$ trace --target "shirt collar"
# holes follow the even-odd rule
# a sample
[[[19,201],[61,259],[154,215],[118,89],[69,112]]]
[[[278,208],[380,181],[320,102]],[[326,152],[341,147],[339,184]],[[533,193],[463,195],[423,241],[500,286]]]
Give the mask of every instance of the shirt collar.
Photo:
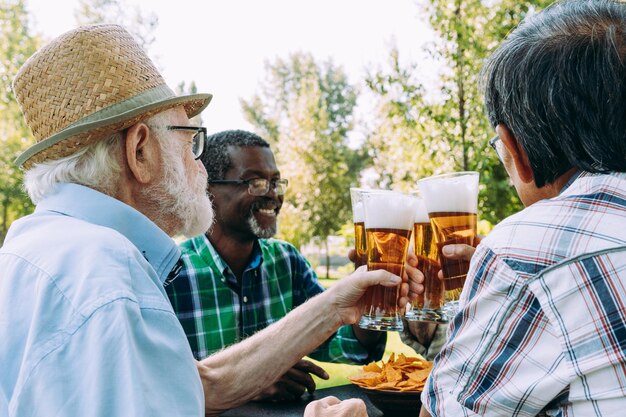
[[[205,244],[208,249],[208,254],[220,271],[224,276],[227,269],[230,271],[229,267],[219,254],[206,235],[202,235],[201,237],[204,241]],[[248,265],[244,270],[248,270],[257,268],[261,265],[263,260],[261,248],[258,239],[254,241],[252,254],[251,259]]]
[[[67,183],[63,183],[58,185],[55,193],[44,198],[36,207],[36,212],[47,211],[55,212],[83,220],[87,222],[116,230],[123,235],[139,250],[154,269],[163,283],[172,268],[180,257],[180,251],[176,243],[152,221],[134,208],[114,198],[82,185]]]
[[[585,172],[581,170],[577,170],[568,180],[562,187],[560,191],[559,190],[559,195],[564,193],[574,182],[577,179],[582,176],[583,176],[584,173]]]

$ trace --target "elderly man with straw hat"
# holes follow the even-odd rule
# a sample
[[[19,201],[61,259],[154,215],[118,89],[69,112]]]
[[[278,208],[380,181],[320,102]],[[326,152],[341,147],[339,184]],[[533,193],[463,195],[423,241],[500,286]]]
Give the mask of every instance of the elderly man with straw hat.
[[[198,235],[210,227],[213,212],[206,191],[207,173],[199,161],[207,129],[191,125],[189,119],[205,109],[212,96],[208,94],[176,96],[129,33],[118,25],[99,25],[78,28],[55,39],[27,60],[14,79],[14,92],[37,143],[16,159],[24,171],[24,187],[37,206],[34,213],[12,224],[0,253],[0,416],[198,416],[217,413],[252,398],[345,323],[354,323],[362,311],[359,301],[368,285],[395,286],[402,279],[384,271],[357,272],[271,327],[240,344],[198,363],[194,360],[183,331],[169,303],[164,289],[176,276],[180,252],[170,235]],[[363,403],[336,404],[337,400],[327,399],[310,407],[318,415],[356,415],[363,412]],[[420,274],[409,267],[411,285],[402,283],[404,301],[415,295]]]

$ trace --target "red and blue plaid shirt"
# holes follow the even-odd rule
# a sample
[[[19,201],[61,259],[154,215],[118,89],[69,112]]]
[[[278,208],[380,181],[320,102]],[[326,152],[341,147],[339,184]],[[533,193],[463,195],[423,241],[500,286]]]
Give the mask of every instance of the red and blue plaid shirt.
[[[461,301],[461,310],[449,327],[449,339],[438,356],[422,397],[423,403],[433,416],[534,416],[541,412],[556,416],[626,416],[626,173],[599,175],[580,172],[556,198],[538,202],[499,224],[479,246],[473,258]]]

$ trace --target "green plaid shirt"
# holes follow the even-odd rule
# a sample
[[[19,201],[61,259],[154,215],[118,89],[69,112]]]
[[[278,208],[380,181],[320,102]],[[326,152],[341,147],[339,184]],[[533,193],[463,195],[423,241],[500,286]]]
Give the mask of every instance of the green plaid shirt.
[[[289,243],[274,239],[260,239],[255,244],[251,262],[245,270],[239,287],[235,276],[204,235],[200,235],[181,244],[183,267],[179,275],[166,290],[175,311],[184,329],[195,358],[201,359],[251,335],[283,317],[291,310],[324,290],[307,260]],[[308,356],[320,361],[362,364],[381,359],[387,338],[383,336],[373,352],[368,352],[357,340],[351,326],[344,326]]]

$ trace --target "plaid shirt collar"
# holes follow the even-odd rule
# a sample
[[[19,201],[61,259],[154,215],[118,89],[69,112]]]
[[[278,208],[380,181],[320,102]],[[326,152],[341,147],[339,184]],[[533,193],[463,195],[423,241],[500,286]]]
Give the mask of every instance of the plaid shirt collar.
[[[220,273],[225,277],[227,282],[232,289],[239,289],[240,285],[230,267],[223,259],[205,234],[203,237],[204,243],[208,249],[207,251],[198,251],[208,266],[209,265],[215,265]],[[261,267],[263,260],[262,253],[258,239],[254,241],[254,243],[250,261],[244,270],[244,274]]]

